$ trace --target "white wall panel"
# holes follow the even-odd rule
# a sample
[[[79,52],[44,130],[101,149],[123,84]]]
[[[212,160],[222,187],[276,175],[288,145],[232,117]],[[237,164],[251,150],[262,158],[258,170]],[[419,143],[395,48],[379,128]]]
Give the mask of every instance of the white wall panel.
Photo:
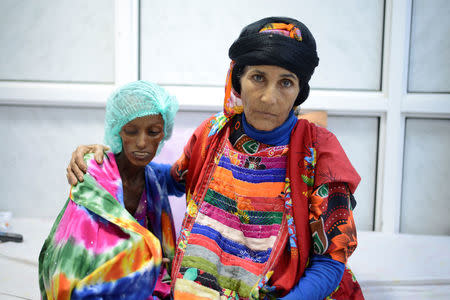
[[[384,1],[359,1],[355,0],[339,1],[286,1],[281,5],[274,5],[274,1],[262,0],[240,1],[236,0],[226,1],[159,1],[141,0],[141,78],[156,81],[163,84],[200,85],[210,85],[223,86],[229,64],[228,49],[244,26],[263,17],[283,15],[296,18],[305,23],[313,33],[317,41],[320,63],[311,83],[314,88],[370,90],[379,90],[380,86],[384,5]]]
[[[105,0],[95,1],[84,0],[76,1],[65,0],[59,1],[44,0],[36,1],[26,0],[22,1],[10,0],[1,0],[0,7],[0,80],[21,80],[79,82],[114,82],[114,1]]]
[[[340,142],[352,164],[361,177],[361,182],[354,195],[357,203],[354,213],[355,222],[358,230],[373,230],[374,220],[375,185],[376,179],[378,136],[378,118],[372,117],[343,117],[332,116],[328,118],[328,129],[334,133]]]
[[[448,217],[450,209],[450,196],[448,189],[450,174],[450,158],[449,154],[450,144],[450,120],[415,119],[409,118],[406,122],[406,130],[404,160],[403,185],[402,190],[401,225],[400,230],[405,233],[450,235],[450,223]]]
[[[2,140],[2,147],[0,147],[1,166],[0,171],[0,190],[2,194],[0,201],[0,210],[11,210],[16,217],[55,217],[62,207],[68,197],[69,187],[66,180],[65,171],[73,150],[80,144],[99,142],[103,141],[103,131],[104,109],[85,109],[0,106],[0,136]]]
[[[446,0],[413,0],[413,6],[410,49],[409,82],[408,90],[411,92],[450,92],[450,42],[449,38],[450,34],[450,1]]]

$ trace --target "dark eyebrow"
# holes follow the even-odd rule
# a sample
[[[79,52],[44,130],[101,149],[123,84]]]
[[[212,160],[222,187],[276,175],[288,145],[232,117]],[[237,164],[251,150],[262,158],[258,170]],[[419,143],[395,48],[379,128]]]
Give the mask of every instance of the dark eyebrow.
[[[261,74],[261,75],[265,75],[266,73],[260,70],[256,69],[252,70],[254,72]]]
[[[286,73],[288,74],[281,74],[281,77],[286,77],[290,78],[297,79],[297,76],[291,73]]]
[[[285,78],[288,77],[286,78],[298,79],[296,75],[292,73],[284,73],[286,74],[281,74],[281,77]],[[262,75],[266,75],[266,73],[265,72],[258,69],[255,69],[252,71]]]

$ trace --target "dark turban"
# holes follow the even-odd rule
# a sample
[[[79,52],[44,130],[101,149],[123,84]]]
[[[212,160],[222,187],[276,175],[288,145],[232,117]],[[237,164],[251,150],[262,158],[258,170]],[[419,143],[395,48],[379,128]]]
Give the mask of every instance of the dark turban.
[[[315,39],[307,27],[302,23],[294,19],[283,17],[269,17],[250,24],[243,29],[238,38],[232,45],[229,50],[229,56],[236,64],[232,72],[232,83],[234,90],[240,94],[240,77],[246,65],[275,65],[286,69],[296,74],[300,82],[300,91],[294,104],[296,106],[304,102],[308,97],[310,88],[309,81],[319,61],[316,49]],[[278,24],[293,24],[287,29],[277,29]]]

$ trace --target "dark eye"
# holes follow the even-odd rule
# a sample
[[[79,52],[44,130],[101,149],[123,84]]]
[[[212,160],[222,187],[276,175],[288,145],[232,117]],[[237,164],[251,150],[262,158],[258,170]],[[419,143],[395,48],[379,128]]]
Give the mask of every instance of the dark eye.
[[[137,129],[132,127],[124,127],[123,130],[124,133],[128,135],[133,135],[137,133]]]
[[[161,130],[156,128],[152,128],[154,129],[150,129],[149,128],[148,133],[150,136],[155,136],[160,134],[161,132]]]
[[[257,82],[261,82],[265,79],[264,78],[262,75],[258,74],[254,74],[253,76],[252,74],[252,79]]]
[[[281,82],[282,87],[288,88],[289,87],[293,86],[293,82],[291,80],[287,79],[283,79]]]

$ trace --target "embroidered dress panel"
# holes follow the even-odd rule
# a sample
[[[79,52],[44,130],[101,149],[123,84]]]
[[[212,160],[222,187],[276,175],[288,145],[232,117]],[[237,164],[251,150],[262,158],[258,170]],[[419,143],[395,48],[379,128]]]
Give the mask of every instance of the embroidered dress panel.
[[[197,290],[206,293],[206,287],[215,291],[209,291],[214,295],[235,295],[240,298],[248,298],[267,271],[267,267],[271,260],[272,249],[286,227],[282,226],[285,208],[284,192],[287,162],[287,146],[265,147],[258,147],[259,151],[253,154],[249,154],[245,151],[236,151],[227,139],[222,154],[216,161],[216,166],[204,198],[199,206],[199,210],[192,228],[181,265],[179,277],[175,288],[179,293],[183,290],[199,296],[195,291],[197,286],[202,287]]]

